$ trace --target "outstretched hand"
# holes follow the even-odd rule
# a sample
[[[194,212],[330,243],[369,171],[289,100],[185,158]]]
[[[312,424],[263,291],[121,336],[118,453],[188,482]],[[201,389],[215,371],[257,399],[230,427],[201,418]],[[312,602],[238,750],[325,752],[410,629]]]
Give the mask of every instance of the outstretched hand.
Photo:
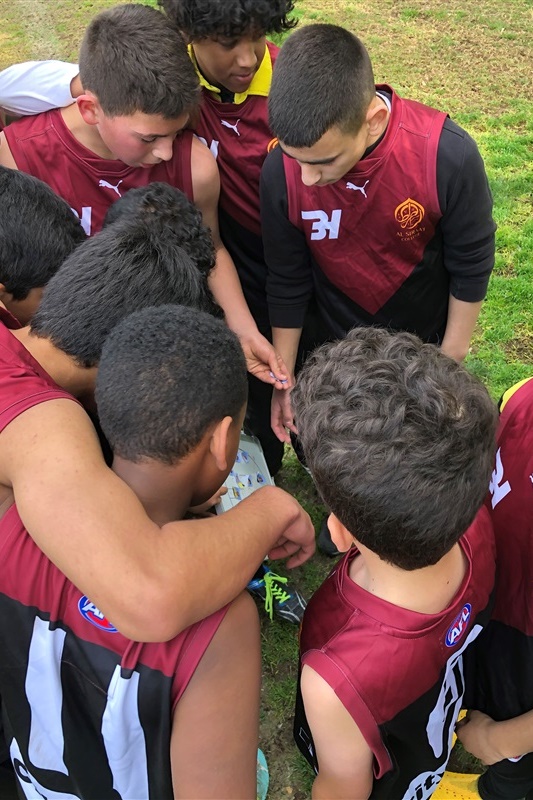
[[[288,371],[281,356],[276,352],[272,344],[257,329],[251,333],[239,335],[240,342],[246,359],[247,368],[249,372],[263,382],[273,385],[278,390],[285,390],[289,388],[290,384]]]

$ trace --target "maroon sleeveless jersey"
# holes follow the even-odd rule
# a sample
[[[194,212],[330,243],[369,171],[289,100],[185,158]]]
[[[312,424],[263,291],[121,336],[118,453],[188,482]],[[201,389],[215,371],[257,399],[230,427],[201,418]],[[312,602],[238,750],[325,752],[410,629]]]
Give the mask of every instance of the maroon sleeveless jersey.
[[[194,129],[198,135],[210,149],[218,163],[221,184],[220,207],[246,229],[259,236],[261,232],[259,201],[259,186],[261,169],[265,158],[276,142],[268,126],[267,96],[250,95],[240,104],[221,102],[203,88],[200,118]],[[267,41],[268,50],[273,66],[279,49],[272,43]]]
[[[170,741],[173,709],[178,702],[224,616],[226,608],[191,627],[166,644],[140,644],[124,638],[92,603],[42,554],[26,531],[13,504],[0,520],[0,691],[5,735],[22,797],[60,797],[92,800],[96,798],[173,800],[170,761]],[[74,399],[55,384],[7,328],[19,327],[15,319],[0,308],[0,431],[22,412],[39,403],[57,398]]]
[[[165,182],[180,189],[192,200],[191,151],[192,131],[183,131],[175,141],[173,158],[168,162],[162,162],[150,168],[130,167],[120,161],[103,159],[89,150],[74,138],[64,122],[59,109],[23,118],[5,128],[6,139],[18,168],[44,181],[60,196],[64,198],[79,217],[87,234],[94,234],[100,230],[107,210],[125,191],[157,181]]]
[[[513,390],[503,408],[498,432],[496,461],[490,484],[487,505],[493,522],[497,556],[497,567],[495,605],[491,621],[476,643],[467,660],[469,682],[468,707],[480,710],[497,720],[511,719],[533,709],[533,378]]]
[[[452,746],[452,735],[464,692],[463,653],[488,621],[494,577],[494,539],[488,511],[483,507],[459,543],[468,564],[463,584],[450,605],[439,614],[423,614],[404,609],[372,595],[354,583],[348,573],[351,562],[358,554],[354,548],[344,557],[310,601],[303,621],[300,646],[302,665],[309,665],[331,686],[358,726],[374,756],[374,783],[371,797],[386,800],[426,800],[434,791],[444,772]],[[319,768],[314,751],[312,736],[305,715],[301,695],[298,689],[294,734],[299,748],[315,769]]]
[[[331,185],[308,187],[302,183],[300,168],[296,160],[283,156],[288,196],[288,215],[291,222],[304,233],[314,260],[330,282],[370,314],[376,314],[398,290],[422,260],[425,248],[435,234],[435,228],[442,215],[438,200],[436,174],[437,149],[446,114],[419,103],[401,98],[388,85],[376,88],[392,95],[391,115],[385,135],[378,148],[356,164],[353,170]]]

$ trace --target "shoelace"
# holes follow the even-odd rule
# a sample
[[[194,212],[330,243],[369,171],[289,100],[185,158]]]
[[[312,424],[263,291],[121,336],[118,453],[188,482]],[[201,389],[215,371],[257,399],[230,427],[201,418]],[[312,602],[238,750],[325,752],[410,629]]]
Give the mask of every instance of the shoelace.
[[[278,600],[280,605],[290,599],[290,593],[286,592],[282,587],[276,584],[286,584],[289,578],[283,577],[269,571],[265,573],[263,578],[265,585],[265,590],[266,594],[265,599],[265,609],[272,621],[273,617],[273,604],[274,600]]]

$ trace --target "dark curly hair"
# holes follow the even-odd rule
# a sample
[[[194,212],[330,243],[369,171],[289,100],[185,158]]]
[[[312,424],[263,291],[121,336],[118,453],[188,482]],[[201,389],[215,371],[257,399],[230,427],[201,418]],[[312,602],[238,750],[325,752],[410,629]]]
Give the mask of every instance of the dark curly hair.
[[[377,328],[362,328],[351,330],[345,339],[316,349],[306,362],[291,396],[305,457],[324,502],[357,540],[388,562],[408,571],[437,563],[451,549],[472,522],[485,497],[494,462],[497,410],[483,385],[463,367],[434,347],[407,333],[393,333]]]
[[[297,20],[288,18],[294,7],[294,0],[158,0],[158,4],[162,7],[169,19],[191,40],[221,37],[233,38],[242,36],[251,31],[260,34],[282,33],[296,26]]]

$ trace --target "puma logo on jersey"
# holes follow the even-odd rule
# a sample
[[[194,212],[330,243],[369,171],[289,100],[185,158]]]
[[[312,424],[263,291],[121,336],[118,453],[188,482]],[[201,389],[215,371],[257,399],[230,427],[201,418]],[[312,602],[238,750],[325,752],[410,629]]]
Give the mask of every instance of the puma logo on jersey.
[[[120,193],[118,188],[123,181],[121,180],[115,185],[111,184],[105,180],[100,180],[99,183],[99,187],[106,188],[108,188],[115,192],[118,196],[118,197],[122,197],[121,193]]]
[[[501,448],[499,448],[496,454],[496,464],[492,474],[491,480],[489,484],[489,490],[491,494],[491,503],[493,510],[497,504],[511,492],[511,487],[509,481],[504,480],[504,469],[501,457]]]
[[[240,122],[240,118],[239,118],[234,125],[230,123],[225,120],[221,120],[222,127],[223,126],[233,130],[236,134],[236,135],[240,137],[240,134],[238,130],[238,125]]]
[[[347,182],[346,185],[346,189],[348,189],[361,192],[365,198],[367,198],[366,187],[368,185],[369,181],[368,179],[362,186],[355,185],[355,184],[351,182]]]
[[[342,212],[341,208],[331,211],[331,220],[328,216],[326,212],[322,210],[306,211],[301,211],[301,216],[303,220],[314,220],[311,230],[311,234],[310,238],[313,240],[321,240],[327,237],[330,239],[337,239],[339,234],[339,230]]]

